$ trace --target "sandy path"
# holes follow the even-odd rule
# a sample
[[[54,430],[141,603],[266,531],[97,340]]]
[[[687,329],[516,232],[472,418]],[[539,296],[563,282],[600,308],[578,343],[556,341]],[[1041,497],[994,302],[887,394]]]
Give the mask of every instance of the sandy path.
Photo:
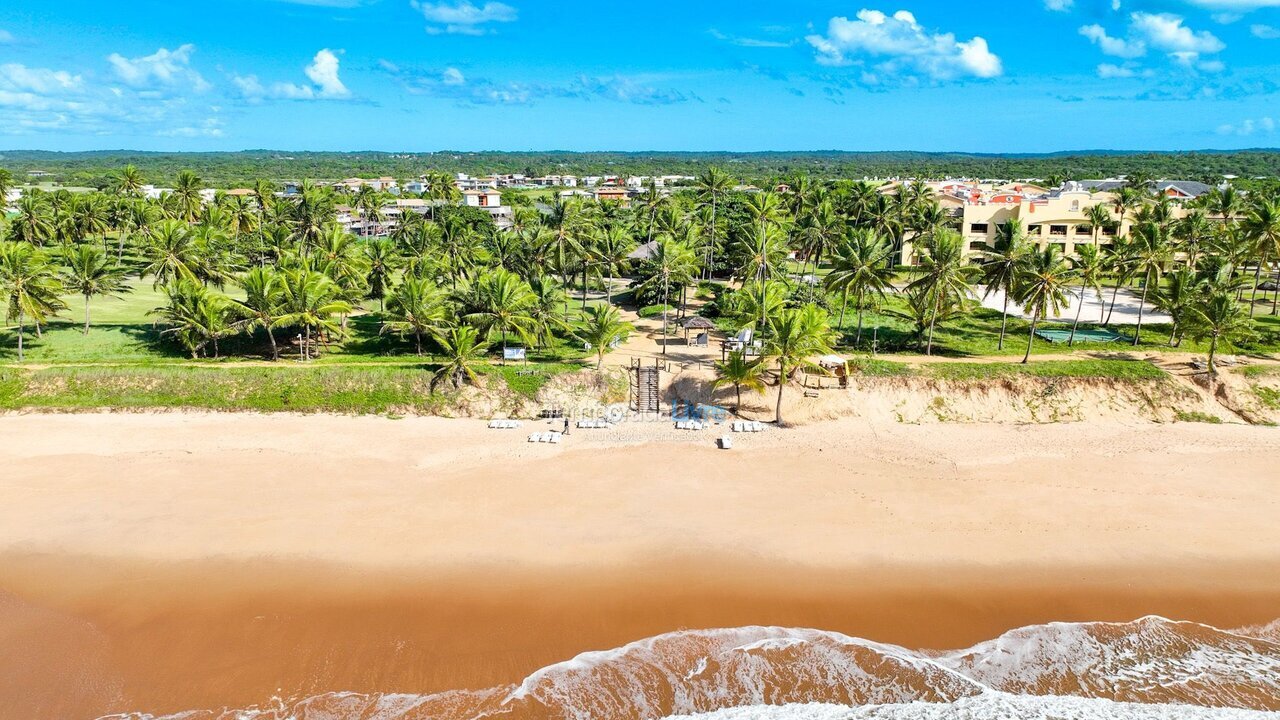
[[[604,432],[577,431],[561,446],[527,445],[522,434],[486,430],[480,422],[450,420],[188,414],[0,416],[0,616],[0,695],[23,701],[1,717],[77,717],[108,710],[184,708],[259,701],[276,691],[373,690],[418,692],[509,681],[549,661],[677,628],[758,623],[814,626],[918,646],[960,646],[1020,624],[1058,619],[1126,619],[1152,612],[1231,626],[1270,621],[1280,614],[1280,502],[1275,491],[1280,435],[1270,428],[1199,425],[908,426],[848,420],[740,437],[735,451],[714,451],[709,434],[691,438],[660,424],[635,424]]]

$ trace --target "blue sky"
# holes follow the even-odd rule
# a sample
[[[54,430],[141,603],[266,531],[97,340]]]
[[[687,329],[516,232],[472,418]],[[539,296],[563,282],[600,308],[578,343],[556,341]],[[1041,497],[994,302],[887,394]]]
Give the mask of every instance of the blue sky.
[[[938,150],[1030,152],[1082,149],[1182,149],[1280,146],[1280,0],[1011,0],[986,5],[914,0],[852,2],[564,2],[544,0],[114,0],[5,0],[0,7],[0,147],[13,149],[292,150]]]

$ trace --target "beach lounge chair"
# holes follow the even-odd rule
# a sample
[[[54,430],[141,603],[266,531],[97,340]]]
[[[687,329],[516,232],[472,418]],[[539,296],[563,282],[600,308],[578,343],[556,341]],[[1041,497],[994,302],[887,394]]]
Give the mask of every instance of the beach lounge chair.
[[[752,432],[762,432],[765,428],[763,423],[759,421],[753,421],[753,427]]]
[[[561,439],[561,433],[554,432],[549,434],[548,442],[554,444],[560,443]]]
[[[719,444],[721,449],[732,449],[733,445],[733,439],[729,436],[723,436],[719,438]]]

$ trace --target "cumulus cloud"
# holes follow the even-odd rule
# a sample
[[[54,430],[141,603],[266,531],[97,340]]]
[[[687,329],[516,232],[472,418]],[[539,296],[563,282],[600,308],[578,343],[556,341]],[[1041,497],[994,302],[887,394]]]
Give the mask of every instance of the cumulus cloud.
[[[242,96],[251,100],[260,100],[264,98],[299,100],[330,99],[346,99],[352,95],[340,78],[340,63],[338,52],[326,48],[317,52],[311,63],[304,68],[304,73],[312,84],[300,84],[289,82],[277,82],[267,86],[255,75],[232,75],[232,81]]]
[[[136,88],[163,88],[188,87],[199,92],[208,89],[209,85],[198,72],[191,68],[190,63],[196,48],[191,44],[185,44],[172,51],[162,47],[150,55],[134,58],[127,58],[117,53],[113,53],[107,58],[117,78],[127,85]]]
[[[1227,10],[1239,12],[1247,12],[1258,9],[1280,7],[1280,0],[1185,0],[1190,4],[1209,10]]]
[[[729,35],[713,28],[708,31],[711,36],[717,40],[742,47],[755,48],[786,48],[794,45],[794,41],[787,41],[775,40]]]
[[[1096,45],[1103,54],[1129,59],[1144,57],[1150,49],[1163,53],[1170,59],[1182,66],[1207,72],[1219,72],[1226,68],[1218,59],[1204,59],[1204,55],[1211,55],[1221,52],[1226,46],[1221,40],[1208,31],[1196,31],[1185,25],[1182,17],[1167,13],[1134,12],[1130,14],[1127,34],[1123,37],[1110,35],[1105,28],[1097,24],[1082,26],[1078,32]]]
[[[517,21],[518,11],[513,7],[502,2],[490,1],[478,6],[467,0],[462,0],[456,3],[442,2],[435,3],[418,0],[411,0],[411,6],[422,14],[429,24],[426,29],[429,34],[451,34],[482,35],[492,31],[486,25],[494,23],[507,23]]]
[[[925,29],[909,11],[901,10],[889,16],[877,10],[862,9],[857,13],[854,20],[844,17],[831,17],[825,35],[811,34],[805,38],[816,51],[816,59],[821,64],[831,66],[862,65],[865,58],[884,58],[873,71],[864,71],[865,79],[883,82],[887,79],[905,80],[921,76],[934,80],[946,80],[964,77],[992,78],[1002,74],[1001,58],[991,52],[985,39],[979,36],[966,41],[958,41],[952,33],[936,33]]]
[[[1047,10],[1058,12],[1067,12],[1074,8],[1074,0],[1044,0],[1044,5]]]
[[[1269,40],[1280,39],[1280,28],[1265,24],[1253,24],[1250,29],[1251,34],[1257,38]]]
[[[1134,76],[1134,70],[1130,68],[1108,63],[1102,63],[1097,66],[1097,72],[1098,76],[1105,79],[1118,78],[1130,78]]]
[[[1146,45],[1140,40],[1130,40],[1109,36],[1104,28],[1097,24],[1080,27],[1079,33],[1090,40],[1094,44],[1105,54],[1117,57],[1128,58],[1139,57],[1146,54]]]
[[[1271,134],[1277,129],[1277,121],[1270,117],[1263,117],[1258,119],[1248,119],[1236,124],[1222,124],[1217,129],[1219,134],[1227,135],[1248,136],[1258,134]]]

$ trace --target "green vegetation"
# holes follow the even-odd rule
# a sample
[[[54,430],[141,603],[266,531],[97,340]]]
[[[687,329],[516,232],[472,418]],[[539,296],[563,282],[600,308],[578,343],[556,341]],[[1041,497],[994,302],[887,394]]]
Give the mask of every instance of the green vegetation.
[[[1222,418],[1198,411],[1188,411],[1178,410],[1176,413],[1176,420],[1180,422],[1195,422],[1213,424],[1222,424]]]
[[[975,380],[1005,377],[1070,378],[1110,379],[1128,381],[1157,380],[1169,377],[1164,371],[1149,363],[1141,361],[1098,359],[1078,360],[1051,360],[1028,364],[1012,363],[969,363],[965,362],[933,363],[921,366],[923,373],[931,377],[950,380]]]

